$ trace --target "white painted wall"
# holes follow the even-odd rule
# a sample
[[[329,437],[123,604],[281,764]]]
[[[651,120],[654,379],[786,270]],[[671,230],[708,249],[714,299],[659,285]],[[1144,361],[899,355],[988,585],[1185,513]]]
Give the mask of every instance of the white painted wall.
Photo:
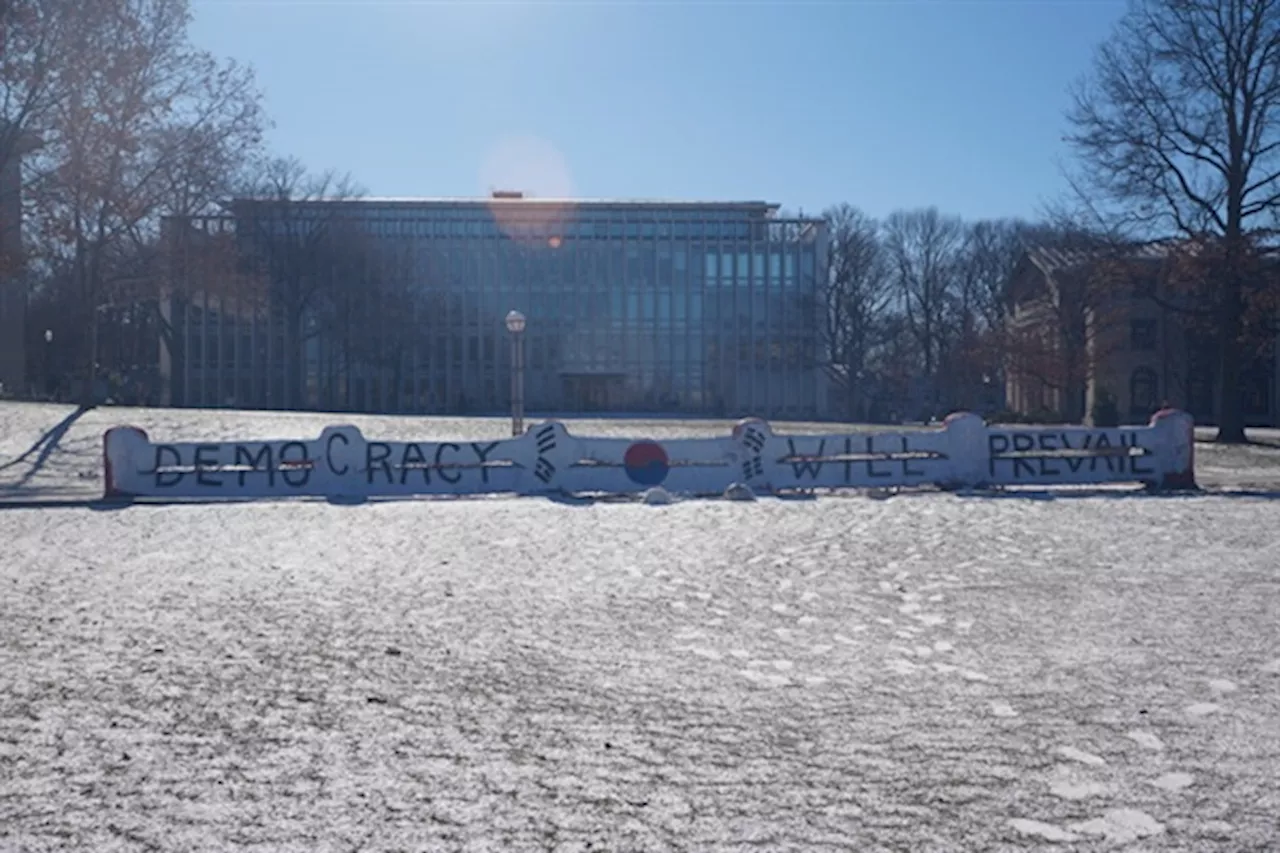
[[[1193,420],[1185,412],[1160,412],[1148,425],[1107,429],[1079,427],[989,427],[975,414],[955,414],[938,429],[900,432],[776,435],[763,420],[743,420],[728,437],[655,440],[575,437],[559,421],[536,425],[519,437],[495,441],[417,442],[369,440],[354,426],[328,426],[318,438],[195,443],[152,443],[143,431],[128,427],[111,428],[105,436],[107,498],[233,499],[302,496],[351,497],[501,493],[635,493],[658,484],[675,493],[717,494],[733,483],[746,483],[758,492],[813,488],[853,488],[934,485],[946,488],[1143,483],[1159,488],[1193,487]],[[647,469],[627,462],[647,450],[667,460]]]

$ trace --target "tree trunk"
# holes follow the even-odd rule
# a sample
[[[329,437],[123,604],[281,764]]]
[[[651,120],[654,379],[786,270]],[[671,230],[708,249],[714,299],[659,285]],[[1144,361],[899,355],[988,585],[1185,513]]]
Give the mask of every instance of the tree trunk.
[[[287,410],[300,410],[306,408],[302,403],[304,398],[303,377],[303,365],[305,358],[305,343],[303,339],[302,320],[299,310],[292,310],[287,318],[285,342],[285,352],[287,360],[285,372],[285,399],[282,407]]]
[[[94,272],[87,256],[88,249],[80,242],[76,249],[76,271],[78,279],[78,287],[86,313],[84,331],[85,384],[82,390],[80,403],[83,407],[90,408],[97,404],[95,390],[97,369],[98,323]]]
[[[1216,390],[1218,414],[1218,443],[1247,443],[1240,389],[1240,379],[1242,354],[1242,306],[1239,274],[1232,263],[1228,273],[1226,289],[1222,296],[1219,319],[1218,386]]]

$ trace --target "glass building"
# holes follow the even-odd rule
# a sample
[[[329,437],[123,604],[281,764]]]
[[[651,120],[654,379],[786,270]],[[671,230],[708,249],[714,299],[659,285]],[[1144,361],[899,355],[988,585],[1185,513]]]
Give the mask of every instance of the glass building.
[[[171,404],[191,406],[228,406],[417,413],[501,413],[510,407],[512,344],[503,319],[514,308],[529,318],[524,338],[526,408],[533,413],[618,412],[807,418],[824,416],[826,397],[820,355],[821,304],[818,271],[824,269],[825,231],[822,219],[779,218],[776,205],[761,202],[711,203],[525,199],[514,192],[486,199],[448,200],[237,201],[226,216],[166,222],[166,326],[161,363]]]

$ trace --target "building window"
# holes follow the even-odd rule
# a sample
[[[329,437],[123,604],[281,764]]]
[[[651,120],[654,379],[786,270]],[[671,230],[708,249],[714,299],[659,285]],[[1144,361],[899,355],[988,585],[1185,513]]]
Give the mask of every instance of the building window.
[[[1158,388],[1158,378],[1154,370],[1148,367],[1139,367],[1132,373],[1130,382],[1131,412],[1137,415],[1144,416],[1153,412],[1157,408]]]
[[[1156,348],[1157,340],[1157,322],[1152,319],[1133,319],[1130,323],[1131,348],[1135,350],[1152,350]]]

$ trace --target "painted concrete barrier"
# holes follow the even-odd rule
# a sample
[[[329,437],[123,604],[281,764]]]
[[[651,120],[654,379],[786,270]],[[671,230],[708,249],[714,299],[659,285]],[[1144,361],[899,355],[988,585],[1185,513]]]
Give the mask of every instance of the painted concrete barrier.
[[[1157,413],[1148,425],[1116,428],[987,426],[978,415],[954,414],[939,428],[919,431],[777,435],[764,420],[742,420],[727,437],[656,440],[574,437],[560,422],[539,423],[517,438],[491,441],[381,441],[367,438],[354,426],[331,426],[314,439],[158,444],[137,428],[117,426],[104,435],[106,498],[230,499],[311,496],[337,498],[498,493],[636,493],[657,485],[679,494],[720,494],[733,483],[747,484],[758,493],[804,489],[934,485],[944,488],[1142,483],[1157,489],[1193,488],[1194,420],[1183,411],[1167,410]]]

